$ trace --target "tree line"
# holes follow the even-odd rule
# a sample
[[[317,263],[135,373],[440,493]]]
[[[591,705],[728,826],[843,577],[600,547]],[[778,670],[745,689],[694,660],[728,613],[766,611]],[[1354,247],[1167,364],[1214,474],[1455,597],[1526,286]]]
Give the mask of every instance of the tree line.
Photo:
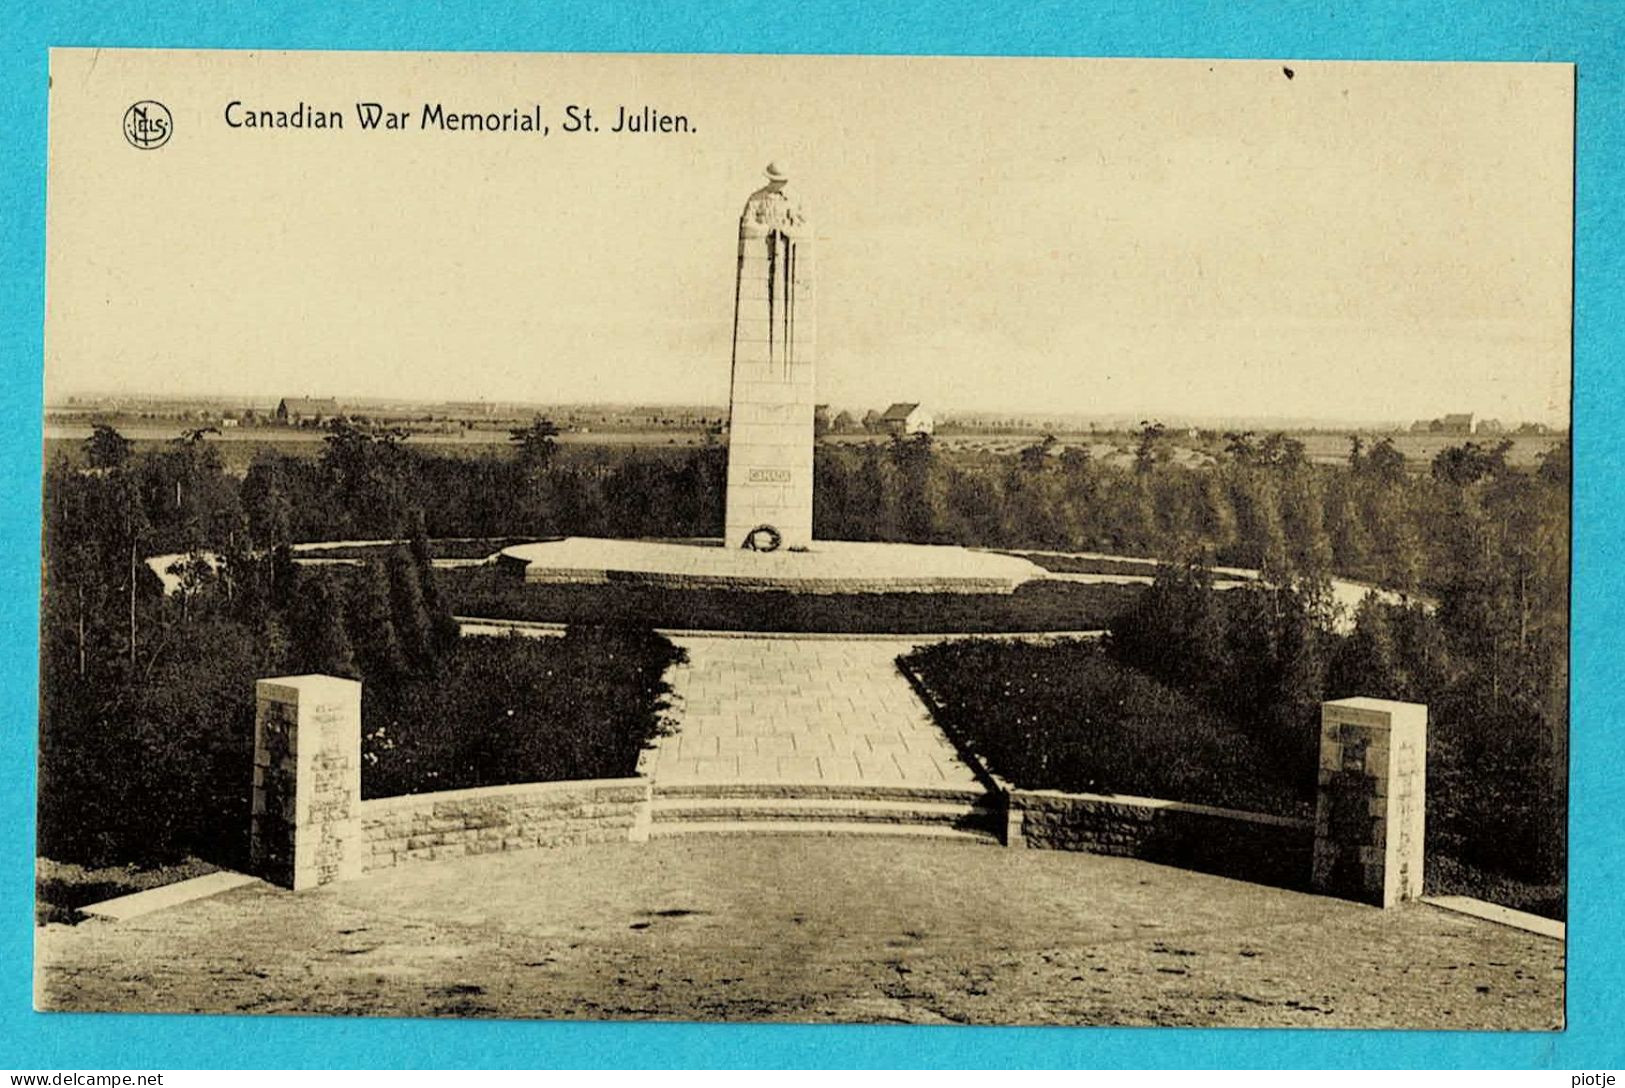
[[[1312,465],[1290,435],[1229,434],[1210,464],[1179,463],[1162,428],[1147,423],[1126,466],[1045,439],[1012,456],[945,451],[924,435],[865,445],[819,445],[815,465],[815,534],[817,538],[952,543],[987,547],[1101,551],[1172,559],[1181,571],[1230,564],[1262,570],[1268,596],[1217,597],[1224,620],[1196,615],[1162,628],[1152,643],[1182,648],[1148,669],[1246,678],[1210,695],[1262,700],[1245,711],[1286,726],[1323,693],[1361,693],[1427,701],[1474,765],[1473,789],[1562,797],[1566,764],[1569,466],[1566,444],[1529,469],[1507,463],[1507,446],[1462,442],[1416,472],[1390,441],[1353,439],[1344,464]],[[263,450],[240,481],[224,473],[216,447],[199,431],[139,455],[111,428],[97,427],[80,458],[54,460],[45,479],[44,707],[48,724],[72,720],[84,728],[74,745],[118,744],[195,720],[199,737],[218,724],[222,705],[240,730],[254,677],[277,669],[343,671],[345,660],[368,675],[411,674],[435,638],[409,618],[380,646],[372,636],[384,611],[415,615],[409,556],[369,567],[345,590],[301,577],[286,550],[291,542],[329,539],[581,535],[715,538],[722,530],[725,448],[560,447],[547,420],[514,430],[510,451],[438,454],[407,445],[400,432],[334,421],[316,458]],[[1332,655],[1319,641],[1330,574],[1399,589],[1411,606],[1362,605],[1349,648]],[[182,592],[163,599],[145,557],[179,552]],[[1526,851],[1543,872],[1560,852],[1549,840]]]

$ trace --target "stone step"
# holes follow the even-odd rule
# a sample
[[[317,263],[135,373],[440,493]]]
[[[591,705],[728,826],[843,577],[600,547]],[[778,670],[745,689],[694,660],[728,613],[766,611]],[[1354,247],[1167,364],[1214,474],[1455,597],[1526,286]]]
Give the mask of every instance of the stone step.
[[[832,800],[838,799],[965,804],[974,805],[994,802],[988,792],[980,787],[971,787],[825,782],[758,782],[723,780],[704,782],[662,784],[657,780],[652,787],[654,800],[690,798],[711,799],[757,799]]]
[[[863,798],[794,798],[681,797],[655,799],[650,815],[654,824],[711,821],[741,823],[746,821],[889,824],[916,826],[928,825],[989,829],[997,827],[998,811],[980,804]]]
[[[656,822],[650,826],[650,838],[665,838],[696,834],[715,834],[856,835],[893,837],[947,841],[967,845],[1002,845],[1000,838],[990,831],[930,824],[900,824],[857,821],[755,820],[736,821],[720,820],[699,820],[686,822]]]

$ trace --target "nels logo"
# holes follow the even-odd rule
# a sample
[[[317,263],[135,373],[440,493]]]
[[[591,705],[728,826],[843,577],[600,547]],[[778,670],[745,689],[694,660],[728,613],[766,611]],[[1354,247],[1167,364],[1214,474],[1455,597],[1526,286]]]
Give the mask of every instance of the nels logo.
[[[169,110],[161,103],[150,100],[143,100],[135,103],[128,108],[123,119],[123,132],[129,143],[138,149],[149,150],[163,146],[170,138],[173,131],[173,120]]]

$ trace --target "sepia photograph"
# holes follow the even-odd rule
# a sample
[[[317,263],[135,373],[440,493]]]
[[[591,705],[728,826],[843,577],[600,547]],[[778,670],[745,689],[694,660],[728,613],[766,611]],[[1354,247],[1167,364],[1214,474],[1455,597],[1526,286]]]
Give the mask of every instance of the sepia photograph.
[[[42,1012],[949,1025],[1332,1028],[1561,1032],[1566,1022],[1575,68],[1571,63],[54,49],[49,64],[34,1006]]]

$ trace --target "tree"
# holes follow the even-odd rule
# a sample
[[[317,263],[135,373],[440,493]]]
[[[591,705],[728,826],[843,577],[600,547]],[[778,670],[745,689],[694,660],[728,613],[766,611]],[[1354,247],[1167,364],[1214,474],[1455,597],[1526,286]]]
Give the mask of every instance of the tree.
[[[1432,474],[1435,479],[1460,487],[1468,486],[1486,478],[1503,475],[1507,470],[1506,456],[1513,444],[1511,439],[1502,439],[1493,449],[1473,442],[1444,449],[1432,461]]]
[[[343,604],[332,580],[321,574],[302,574],[299,578],[298,590],[289,620],[289,633],[295,662],[291,667],[301,673],[318,673],[351,678],[359,678],[354,649],[349,637]]]
[[[1338,474],[1331,478],[1325,496],[1325,529],[1330,541],[1333,568],[1344,574],[1359,577],[1367,574],[1369,563],[1370,537],[1353,496],[1355,476],[1351,474]]]
[[[1226,432],[1224,436],[1225,442],[1223,453],[1225,458],[1243,464],[1255,464],[1258,456],[1256,435],[1250,430],[1240,432]]]
[[[1353,630],[1343,642],[1329,669],[1328,694],[1336,698],[1359,696],[1410,701],[1414,694],[1404,676],[1390,614],[1392,610],[1373,592],[1366,595],[1355,610]]]
[[[388,570],[385,563],[370,558],[358,571],[349,588],[346,612],[347,625],[355,651],[355,659],[363,682],[374,685],[394,685],[407,673],[409,663],[396,625]]]
[[[1570,441],[1566,438],[1540,456],[1538,474],[1544,482],[1560,487],[1566,491],[1570,485],[1572,453]]]
[[[93,469],[114,470],[122,468],[127,464],[131,456],[132,444],[109,424],[94,424],[92,434],[84,441],[88,462]]]
[[[241,486],[242,499],[250,536],[254,543],[263,548],[276,548],[291,542],[292,504],[286,490],[285,465],[280,457],[259,455],[251,464]]]
[[[320,464],[338,508],[339,529],[349,532],[396,537],[402,535],[411,512],[406,467],[406,455],[400,444],[408,434],[400,428],[362,425],[342,418],[329,421]]]
[[[1403,453],[1398,450],[1390,437],[1383,437],[1373,444],[1358,466],[1351,466],[1359,476],[1371,479],[1384,486],[1393,486],[1403,482],[1406,477],[1406,461]]]
[[[431,658],[438,661],[448,656],[457,644],[460,636],[460,627],[444,600],[435,576],[428,541],[420,517],[414,524],[409,543],[411,562],[418,581],[421,606],[429,624],[429,639],[428,648]]]
[[[1134,456],[1134,468],[1137,473],[1149,473],[1158,461],[1166,458],[1165,442],[1166,428],[1160,421],[1141,421],[1138,440]]]
[[[1110,649],[1121,660],[1188,691],[1209,692],[1225,673],[1227,624],[1212,585],[1212,575],[1199,553],[1191,552],[1174,562],[1159,564],[1153,583],[1129,610],[1110,624]]]
[[[556,449],[556,438],[559,432],[553,420],[537,415],[527,427],[510,430],[510,441],[517,449],[518,460],[523,469],[530,471],[546,468],[552,462]]]
[[[1307,467],[1306,449],[1302,441],[1290,437],[1283,432],[1273,432],[1260,443],[1257,453],[1258,463],[1287,472],[1294,472]]]
[[[895,435],[890,445],[890,454],[900,489],[896,502],[905,539],[915,542],[928,542],[934,539],[940,519],[933,482],[934,456],[932,435],[921,432],[906,436]]]

